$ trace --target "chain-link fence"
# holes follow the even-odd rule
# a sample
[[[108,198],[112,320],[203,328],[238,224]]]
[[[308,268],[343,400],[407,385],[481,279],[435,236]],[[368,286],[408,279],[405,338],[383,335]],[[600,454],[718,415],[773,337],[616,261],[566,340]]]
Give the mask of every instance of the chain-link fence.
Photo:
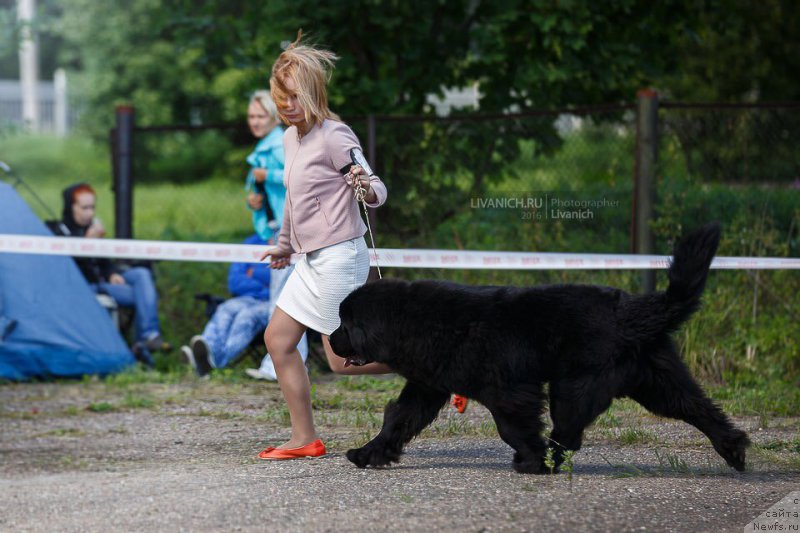
[[[673,159],[681,159],[687,177],[695,180],[734,183],[756,183],[764,185],[784,185],[800,179],[800,151],[797,147],[797,134],[800,129],[800,105],[782,104],[724,105],[720,104],[700,105],[673,103],[662,103],[662,115],[665,164],[669,165]]]
[[[223,241],[234,240],[248,233],[250,222],[245,206],[244,182],[248,169],[245,158],[255,144],[245,125],[219,124],[221,125],[144,127],[135,128],[132,145],[133,203],[133,237],[143,239]],[[116,132],[111,131],[112,153],[116,151]]]
[[[797,255],[800,251],[797,235],[800,212],[800,151],[796,142],[800,131],[800,104],[727,104],[699,105],[666,102],[661,107],[658,175],[657,218],[653,226],[659,237],[674,237],[689,227],[714,219],[724,221],[729,246],[725,252],[733,254]]]
[[[630,212],[630,196],[634,138],[631,127],[632,114],[629,105],[574,110],[496,115],[459,115],[442,118],[376,117],[375,153],[376,165],[390,190],[391,200],[379,212],[380,241],[387,246],[538,250],[564,247],[564,228],[578,223],[587,231],[610,227],[626,247]],[[594,208],[597,202],[605,202],[604,207]]]

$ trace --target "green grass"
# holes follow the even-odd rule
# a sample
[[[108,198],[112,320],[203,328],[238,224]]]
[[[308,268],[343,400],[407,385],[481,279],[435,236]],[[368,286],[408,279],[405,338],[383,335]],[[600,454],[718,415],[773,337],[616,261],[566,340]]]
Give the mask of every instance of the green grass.
[[[658,437],[651,431],[637,427],[630,427],[619,430],[616,436],[619,444],[633,446],[658,442]]]
[[[103,378],[103,383],[112,388],[128,389],[137,385],[159,383],[164,384],[175,383],[183,380],[184,376],[182,372],[178,371],[170,372],[153,372],[147,371],[137,365],[118,373],[109,375]]]
[[[252,224],[250,214],[245,208],[245,197],[243,189],[243,179],[211,179],[189,184],[158,183],[144,185],[136,188],[134,196],[134,234],[136,238],[154,240],[221,242],[239,243],[248,235],[252,233]]]
[[[100,402],[98,403],[90,403],[86,410],[96,413],[100,413],[112,411],[117,408],[112,404],[107,402]]]
[[[129,393],[125,395],[121,406],[130,409],[150,409],[156,406],[156,401],[151,397],[144,395],[145,396],[132,393]]]
[[[775,441],[760,445],[755,445],[753,446],[762,450],[773,451],[788,451],[795,454],[800,454],[800,439],[796,439],[792,441]]]
[[[594,423],[595,426],[601,428],[612,428],[620,426],[620,419],[609,411],[606,411],[597,418]]]
[[[727,412],[735,415],[768,417],[773,416],[796,416],[800,411],[800,387],[795,383],[788,383],[784,381],[756,379],[736,381],[726,385],[721,385],[709,388],[709,393],[723,408]]]
[[[709,461],[707,465],[702,467],[691,467],[683,457],[676,453],[664,452],[657,448],[653,450],[658,465],[654,467],[646,466],[641,467],[628,463],[613,463],[607,458],[601,455],[608,465],[614,469],[614,476],[620,478],[643,477],[688,476],[694,476],[728,474],[729,468],[720,463],[713,463]]]
[[[429,426],[420,434],[420,438],[437,438],[464,437],[468,436],[479,437],[497,437],[497,432],[496,427],[493,421],[474,421],[462,416],[449,415],[451,416],[440,417],[434,424]]]
[[[22,187],[18,189],[29,205],[42,219],[52,218],[51,212],[60,218],[62,207],[61,190],[72,183],[87,182],[94,185],[100,198],[98,209],[98,215],[105,223],[108,228],[113,228],[113,197],[110,190],[111,178],[111,160],[105,146],[99,146],[87,139],[76,137],[69,137],[62,139],[44,136],[12,136],[0,138],[0,159],[9,164],[16,175],[22,179],[45,203],[49,210],[37,202],[28,189]]]
[[[380,391],[384,392],[393,391],[400,391],[405,384],[404,378],[393,376],[388,377],[362,376],[354,377],[348,376],[344,376],[336,380],[335,387],[348,391]]]

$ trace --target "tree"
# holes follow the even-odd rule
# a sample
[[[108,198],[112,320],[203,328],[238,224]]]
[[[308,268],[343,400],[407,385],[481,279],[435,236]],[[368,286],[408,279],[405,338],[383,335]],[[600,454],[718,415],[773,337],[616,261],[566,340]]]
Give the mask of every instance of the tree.
[[[718,80],[714,94],[740,95],[754,87],[761,94],[778,95],[796,69],[777,74],[783,66],[797,63],[797,52],[785,59],[781,54],[796,49],[791,30],[797,27],[798,7],[781,1],[687,0],[595,2],[588,0],[354,0],[321,3],[315,0],[271,0],[265,3],[240,0],[132,0],[122,4],[84,0],[64,0],[63,11],[64,56],[82,75],[82,92],[88,107],[85,119],[98,135],[111,125],[113,104],[124,101],[135,104],[139,124],[230,121],[242,119],[245,96],[255,88],[266,87],[270,65],[300,27],[313,41],[340,54],[330,93],[332,107],[343,116],[432,114],[425,97],[444,88],[479,83],[481,112],[497,113],[631,100],[637,88],[652,85],[679,94],[700,93],[706,79]],[[486,123],[467,121],[382,123],[379,130],[380,166],[397,199],[381,213],[392,231],[411,233],[433,226],[467,204],[466,197],[481,194],[517,154],[520,139],[535,139],[540,150],[554,150],[560,142],[548,120]],[[755,75],[730,72],[730,64],[741,65],[754,60],[762,62]],[[353,124],[363,136],[362,121]],[[782,30],[770,34],[774,23]]]
[[[778,0],[704,0],[694,3],[694,14],[697,21],[692,32],[682,33],[671,41],[676,56],[681,58],[680,68],[663,72],[660,83],[668,99],[695,102],[732,102],[730,103],[800,100],[800,88],[794,81],[794,73],[800,71],[800,41],[795,37],[800,29],[800,4]],[[786,182],[796,179],[798,171],[797,151],[789,133],[798,131],[800,124],[796,114],[774,109],[731,109],[709,113],[673,110],[666,114],[665,124],[678,138],[690,173],[695,179],[756,182]]]

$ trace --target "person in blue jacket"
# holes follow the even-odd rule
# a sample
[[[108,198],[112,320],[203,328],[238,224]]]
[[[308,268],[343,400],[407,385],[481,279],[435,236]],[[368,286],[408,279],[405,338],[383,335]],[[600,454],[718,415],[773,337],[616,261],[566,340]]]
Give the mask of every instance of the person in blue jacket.
[[[276,106],[269,92],[265,90],[257,90],[251,97],[248,109],[248,125],[252,134],[260,139],[252,153],[247,156],[247,162],[251,168],[247,176],[245,187],[247,194],[247,205],[251,212],[254,229],[265,241],[273,239],[283,219],[283,209],[285,201],[286,191],[283,181],[284,167],[283,135],[284,131],[281,125]]]
[[[193,336],[188,346],[183,345],[180,351],[200,376],[206,376],[212,369],[226,367],[251,341],[258,334],[262,334],[269,320],[274,305],[270,297],[271,274],[269,264],[253,263],[233,263],[229,269],[228,288],[233,297],[220,304],[200,335]],[[252,235],[245,240],[243,244],[260,245],[268,244],[258,235]]]

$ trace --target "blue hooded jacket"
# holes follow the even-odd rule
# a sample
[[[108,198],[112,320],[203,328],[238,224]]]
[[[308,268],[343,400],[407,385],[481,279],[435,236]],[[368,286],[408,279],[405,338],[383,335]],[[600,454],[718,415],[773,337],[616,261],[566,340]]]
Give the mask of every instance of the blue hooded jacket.
[[[270,268],[269,263],[233,263],[229,269],[228,286],[230,293],[235,296],[250,296],[262,300],[269,300],[270,296]],[[267,242],[258,235],[255,234],[245,239],[244,244],[260,245],[267,245]],[[247,275],[248,269],[252,269],[252,276]]]
[[[285,158],[283,148],[283,128],[278,124],[272,131],[259,141],[254,150],[247,158],[247,162],[253,169],[262,168],[267,170],[267,177],[264,183],[267,199],[277,222],[277,229],[269,228],[266,210],[251,210],[252,214],[254,229],[262,239],[269,240],[275,236],[283,219],[283,212],[286,194],[286,190],[283,182]],[[256,183],[252,170],[248,174],[245,186],[245,190],[249,192],[256,192]]]

